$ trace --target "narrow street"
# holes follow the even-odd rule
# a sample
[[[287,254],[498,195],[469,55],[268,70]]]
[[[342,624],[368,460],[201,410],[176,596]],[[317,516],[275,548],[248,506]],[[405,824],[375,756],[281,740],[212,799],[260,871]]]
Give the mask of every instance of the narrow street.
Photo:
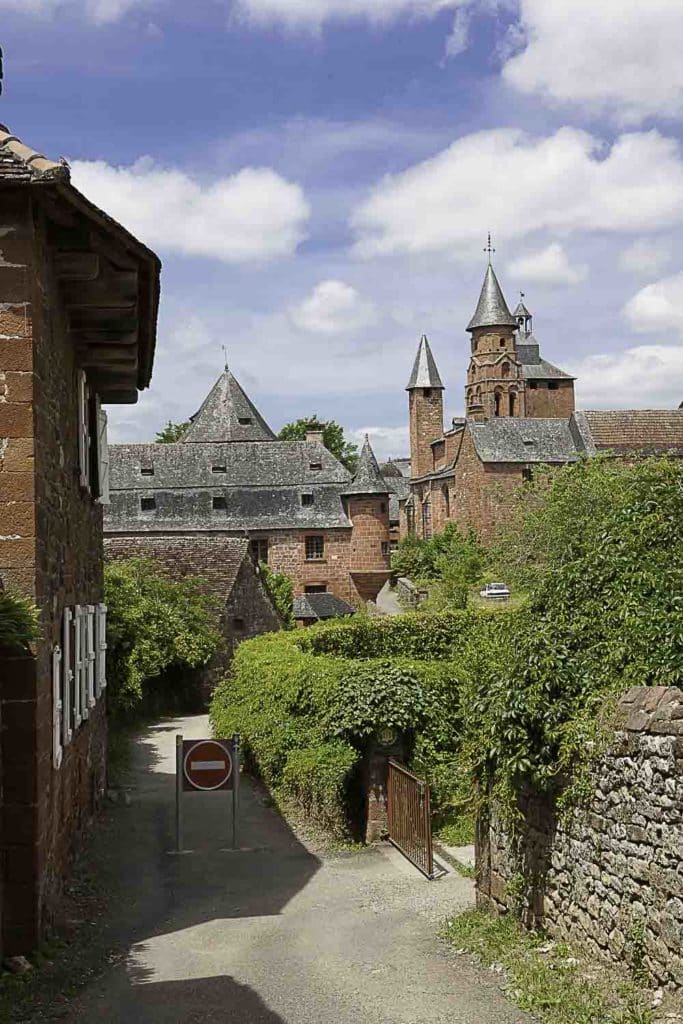
[[[127,955],[71,1002],[67,1020],[93,1022],[237,1022],[249,1024],[511,1024],[528,1019],[505,1000],[491,975],[455,956],[437,936],[441,920],[472,903],[472,882],[452,873],[430,884],[389,846],[317,857],[306,849],[247,779],[242,786],[240,851],[230,851],[229,797],[225,794],[188,794],[185,803],[185,845],[191,852],[173,856],[175,733],[191,738],[209,734],[205,715],[157,724],[137,742],[130,805],[115,806],[107,815],[97,842],[100,869],[114,894],[112,917],[107,926]]]

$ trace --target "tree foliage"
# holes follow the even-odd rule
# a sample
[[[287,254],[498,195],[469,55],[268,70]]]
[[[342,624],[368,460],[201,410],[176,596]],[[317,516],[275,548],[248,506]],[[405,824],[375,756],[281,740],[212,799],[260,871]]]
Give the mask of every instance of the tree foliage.
[[[288,629],[294,628],[293,601],[293,581],[286,574],[274,571],[263,561],[258,567],[265,587],[281,620],[284,627]]]
[[[355,472],[358,460],[358,446],[346,441],[344,433],[344,428],[334,421],[321,421],[316,415],[306,418],[301,418],[294,422],[286,424],[280,431],[278,437],[282,440],[288,441],[297,440],[305,440],[308,430],[322,430],[322,439],[325,446],[351,473]]]
[[[186,431],[190,425],[190,421],[179,423],[175,423],[169,420],[164,428],[155,435],[155,443],[174,443],[182,441]]]
[[[481,579],[484,567],[484,552],[474,532],[462,533],[455,524],[449,523],[441,533],[435,534],[430,540],[421,540],[411,535],[404,539],[392,556],[392,568],[396,574],[407,577],[419,584],[430,584],[430,603],[427,610],[435,611],[450,608],[463,608],[467,606],[469,587]]]
[[[38,610],[29,600],[11,592],[0,590],[0,650],[5,650],[17,653],[27,650],[30,642],[38,636]]]
[[[109,563],[105,567],[105,596],[108,609],[107,635],[108,679],[108,706],[115,713],[130,711],[143,700],[147,684],[169,670],[177,668],[196,668],[207,663],[218,647],[220,637],[216,627],[218,612],[213,599],[202,591],[203,580],[186,576],[182,581],[173,580],[164,574],[163,568],[152,560],[132,558]]]

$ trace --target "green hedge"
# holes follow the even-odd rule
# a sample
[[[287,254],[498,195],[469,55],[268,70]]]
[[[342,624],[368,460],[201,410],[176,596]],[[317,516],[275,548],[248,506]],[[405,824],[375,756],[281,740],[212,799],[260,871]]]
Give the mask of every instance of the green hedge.
[[[480,619],[481,613],[459,610],[429,615],[416,612],[374,619],[360,614],[348,620],[337,619],[297,633],[295,642],[301,650],[319,654],[331,654],[353,659],[400,657],[413,658],[421,661],[438,660],[451,657],[460,640]]]

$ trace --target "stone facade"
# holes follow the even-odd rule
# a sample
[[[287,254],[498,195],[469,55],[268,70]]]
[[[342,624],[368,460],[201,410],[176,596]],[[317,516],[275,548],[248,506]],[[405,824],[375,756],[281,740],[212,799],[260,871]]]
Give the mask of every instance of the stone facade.
[[[552,803],[533,793],[525,793],[520,804],[526,824],[521,842],[513,845],[495,814],[478,822],[477,849],[477,890],[479,902],[503,911],[519,904],[519,871],[526,878],[521,906],[528,923],[545,928],[551,935],[576,943],[595,956],[645,969],[652,982],[672,987],[683,985],[683,691],[677,688],[634,688],[622,699],[613,740],[593,771],[593,792],[588,805],[566,822],[559,818]]]
[[[409,418],[411,465],[411,477],[420,477],[434,470],[431,448],[431,443],[443,435],[443,391],[438,388],[416,388],[409,391]]]

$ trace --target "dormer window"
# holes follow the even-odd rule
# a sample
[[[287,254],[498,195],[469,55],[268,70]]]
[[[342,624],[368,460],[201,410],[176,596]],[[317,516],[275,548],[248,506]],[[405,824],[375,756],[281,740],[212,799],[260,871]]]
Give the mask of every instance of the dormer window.
[[[212,502],[212,506],[213,510],[222,511],[227,510],[227,499],[223,496],[213,496]]]
[[[523,439],[523,444],[526,446],[533,446],[535,443],[533,439]]]
[[[152,511],[156,509],[156,502],[155,497],[142,497],[140,500],[140,507],[141,511]]]
[[[141,476],[150,477],[154,475],[154,466],[141,466],[140,471]]]
[[[212,465],[212,473],[217,474],[227,474],[227,467],[224,465]]]
[[[314,505],[314,497],[313,493],[309,492],[301,493],[301,504],[305,507]]]
[[[311,462],[309,465],[309,469],[316,472],[321,471],[323,467],[321,462]]]
[[[239,424],[243,426],[250,425],[253,423],[253,419],[250,417],[238,417]]]

